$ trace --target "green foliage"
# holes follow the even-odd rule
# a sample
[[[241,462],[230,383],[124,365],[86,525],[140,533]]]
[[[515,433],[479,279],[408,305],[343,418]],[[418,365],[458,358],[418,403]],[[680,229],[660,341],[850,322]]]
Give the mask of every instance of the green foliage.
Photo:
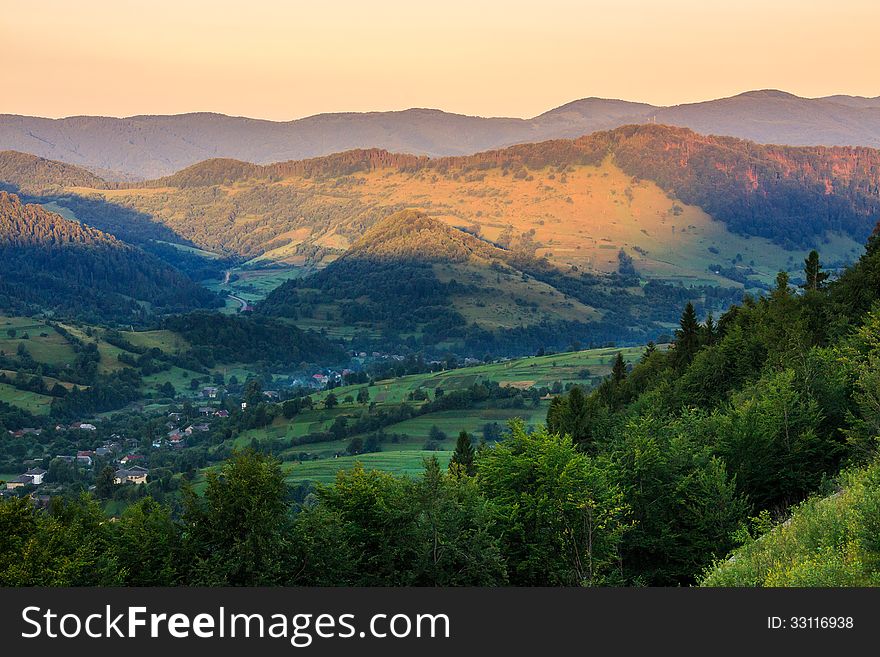
[[[629,511],[622,492],[609,476],[609,471],[591,457],[577,450],[569,437],[550,433],[543,429],[528,434],[520,424],[514,423],[511,438],[490,449],[480,451],[477,460],[478,479],[481,490],[498,509],[502,519],[504,552],[511,564],[509,575],[512,583],[519,585],[594,585],[622,583],[619,551],[622,538],[630,528]]]
[[[707,570],[702,581],[702,586],[787,586],[810,587],[847,586],[880,586],[880,466],[876,462],[865,468],[849,471],[841,477],[841,491],[827,497],[814,497],[797,506],[788,521],[755,538],[750,538],[728,558],[717,562],[712,568]]]
[[[287,502],[287,489],[279,462],[252,452],[235,454],[218,472],[207,473],[208,484],[203,497],[199,497],[190,489],[184,489],[184,522],[186,530],[183,546],[187,567],[186,578],[189,583],[205,585],[273,585],[281,583],[286,575],[286,556],[289,550],[290,517]]]

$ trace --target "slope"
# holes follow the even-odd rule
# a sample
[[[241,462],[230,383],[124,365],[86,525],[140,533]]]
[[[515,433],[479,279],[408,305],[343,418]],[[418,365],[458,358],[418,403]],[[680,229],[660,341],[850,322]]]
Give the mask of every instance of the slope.
[[[110,320],[134,321],[143,317],[149,308],[161,311],[170,311],[210,306],[216,303],[213,295],[160,261],[96,229],[63,218],[36,205],[24,204],[13,194],[0,191],[0,307],[15,310],[42,310]]]

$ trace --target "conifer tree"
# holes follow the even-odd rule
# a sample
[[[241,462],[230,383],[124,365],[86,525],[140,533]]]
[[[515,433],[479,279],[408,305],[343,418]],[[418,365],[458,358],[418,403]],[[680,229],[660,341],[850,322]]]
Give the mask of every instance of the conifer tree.
[[[707,318],[704,327],[704,344],[711,345],[716,342],[718,330],[712,314],[710,313]]]
[[[640,360],[641,364],[642,363],[646,362],[651,355],[656,351],[656,346],[653,341],[649,341],[646,346],[645,350]]]
[[[680,329],[676,332],[676,336],[674,358],[676,365],[680,368],[684,368],[692,361],[694,356],[699,348],[699,334],[700,328],[694,307],[692,303],[688,302],[682,314],[680,321]]]
[[[621,383],[626,377],[627,372],[626,369],[626,365],[621,352],[618,352],[612,368],[612,380],[616,385]]]
[[[816,250],[812,250],[804,262],[805,283],[802,287],[807,290],[818,291],[824,287],[824,283],[830,275],[821,271],[821,265],[819,259],[819,255]]]
[[[465,431],[461,431],[458,437],[455,449],[450,462],[449,467],[450,472],[459,477],[463,475],[472,476],[475,474],[475,452],[470,435]]]

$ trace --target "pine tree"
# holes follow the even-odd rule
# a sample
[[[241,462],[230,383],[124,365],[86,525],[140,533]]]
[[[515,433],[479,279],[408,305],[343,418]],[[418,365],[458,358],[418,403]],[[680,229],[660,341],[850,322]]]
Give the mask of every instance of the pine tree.
[[[692,361],[694,356],[699,348],[699,334],[700,328],[694,307],[692,303],[688,302],[682,314],[680,321],[680,328],[676,333],[676,337],[674,355],[676,365],[680,368],[684,368]]]
[[[475,452],[470,435],[465,431],[461,431],[458,437],[455,449],[450,462],[449,467],[450,472],[459,477],[464,475],[471,476],[475,475]]]
[[[802,287],[807,290],[818,291],[824,287],[824,283],[830,275],[821,271],[821,265],[819,259],[819,255],[816,250],[812,250],[804,262],[805,283]]]
[[[646,346],[645,350],[640,360],[641,364],[642,363],[646,362],[651,355],[656,351],[656,346],[653,341],[649,341]]]
[[[707,317],[704,327],[704,338],[703,343],[707,345],[713,345],[716,341],[718,331],[717,326],[711,313]]]
[[[626,365],[621,352],[618,352],[615,359],[612,369],[612,380],[615,385],[620,384],[626,377],[627,372]]]

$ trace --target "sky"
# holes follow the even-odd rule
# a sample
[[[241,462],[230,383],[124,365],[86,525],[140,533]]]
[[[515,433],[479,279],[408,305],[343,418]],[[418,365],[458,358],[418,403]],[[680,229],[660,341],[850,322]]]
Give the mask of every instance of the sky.
[[[0,0],[0,68],[3,72],[0,112],[43,116],[167,114],[208,111],[284,121],[323,112],[391,110],[425,106],[470,115],[530,117],[570,101],[589,96],[626,99],[665,105],[729,96],[752,89],[775,88],[810,97],[837,94],[880,96],[880,40],[876,35],[880,11],[878,0],[545,0],[526,2],[519,0],[236,0],[77,0]]]

